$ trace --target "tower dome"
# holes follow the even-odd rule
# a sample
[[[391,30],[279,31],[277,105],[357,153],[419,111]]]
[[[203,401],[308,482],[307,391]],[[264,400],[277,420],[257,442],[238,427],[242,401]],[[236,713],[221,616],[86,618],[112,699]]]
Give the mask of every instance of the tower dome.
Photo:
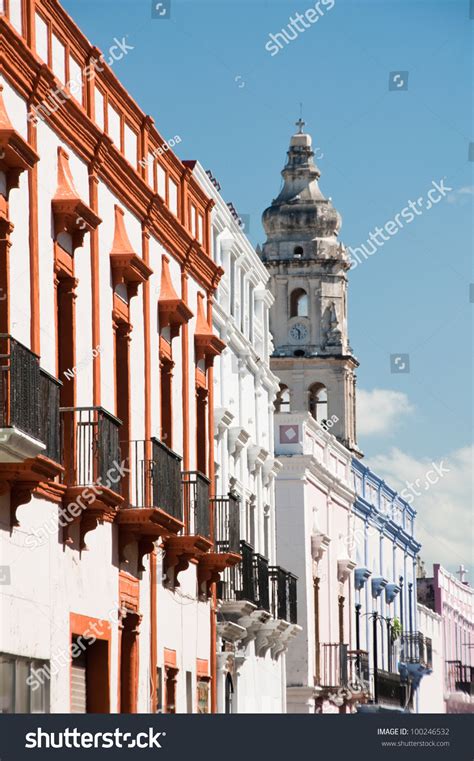
[[[301,119],[297,123],[298,131],[291,137],[286,164],[282,171],[283,187],[278,196],[263,213],[262,220],[267,238],[262,251],[262,259],[291,259],[295,257],[312,260],[319,259],[348,259],[344,249],[337,239],[342,220],[330,199],[326,199],[322,193],[318,183],[320,172],[315,162],[311,136],[303,131],[304,123]]]

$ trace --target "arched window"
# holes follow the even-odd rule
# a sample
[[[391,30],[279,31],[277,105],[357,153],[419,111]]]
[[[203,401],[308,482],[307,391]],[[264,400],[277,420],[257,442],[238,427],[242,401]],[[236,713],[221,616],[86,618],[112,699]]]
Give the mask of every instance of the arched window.
[[[280,384],[280,389],[277,394],[275,401],[275,412],[290,412],[290,393],[288,388],[285,384]]]
[[[225,680],[225,713],[229,714],[233,713],[233,704],[234,690],[233,681],[231,676],[229,672],[227,672]]]
[[[302,247],[300,246],[296,246],[293,253],[295,258],[299,258],[302,257],[304,252]]]
[[[314,419],[320,423],[327,420],[328,415],[327,392],[326,387],[320,383],[314,383],[309,390],[309,410]]]
[[[294,317],[298,316],[303,317],[308,317],[308,296],[305,290],[300,288],[294,290],[291,294],[290,301],[290,317]]]

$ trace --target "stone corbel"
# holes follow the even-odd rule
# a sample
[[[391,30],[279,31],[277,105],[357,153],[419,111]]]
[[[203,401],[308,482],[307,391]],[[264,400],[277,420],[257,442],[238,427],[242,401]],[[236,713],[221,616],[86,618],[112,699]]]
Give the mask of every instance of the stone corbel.
[[[262,469],[264,485],[266,486],[270,484],[272,480],[276,477],[283,467],[281,461],[272,457],[267,457],[263,465],[263,469]]]
[[[330,542],[330,537],[322,532],[317,532],[312,534],[311,539],[311,551],[312,557],[314,562],[319,563],[329,546]]]
[[[371,579],[372,592],[372,596],[374,599],[379,597],[384,589],[388,584],[388,580],[382,577],[376,577]]]
[[[396,596],[400,591],[400,586],[395,583],[388,583],[385,588],[385,596],[387,604],[391,604],[394,600]]]
[[[220,407],[215,409],[214,414],[214,435],[216,439],[220,439],[228,428],[234,419],[234,415],[228,408],[224,407]]]
[[[250,434],[241,426],[235,426],[228,429],[228,442],[229,454],[232,456],[237,457],[248,442],[250,438]]]
[[[371,571],[364,567],[355,568],[354,577],[355,579],[354,584],[356,590],[361,591],[364,587],[371,575]]]
[[[348,558],[343,559],[339,559],[337,563],[338,569],[337,575],[339,583],[344,583],[349,577],[350,573],[355,569],[356,563]]]
[[[268,451],[261,447],[257,445],[252,445],[254,446],[249,446],[247,451],[248,455],[248,463],[250,472],[253,473],[263,466],[268,456]]]
[[[246,629],[242,626],[230,620],[217,622],[217,633],[220,638],[226,642],[235,643],[243,639],[246,633]]]

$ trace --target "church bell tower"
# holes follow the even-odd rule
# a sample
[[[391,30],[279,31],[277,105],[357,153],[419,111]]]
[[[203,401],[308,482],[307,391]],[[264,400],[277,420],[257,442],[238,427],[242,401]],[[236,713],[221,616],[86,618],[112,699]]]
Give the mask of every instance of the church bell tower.
[[[298,131],[291,137],[286,164],[282,172],[284,183],[280,194],[263,213],[262,221],[267,236],[261,252],[261,258],[271,276],[270,285],[275,301],[270,314],[270,324],[275,346],[271,364],[272,370],[282,380],[276,409],[294,412],[308,411],[356,455],[361,455],[356,443],[355,373],[358,363],[349,344],[347,322],[347,273],[351,265],[345,248],[338,240],[341,218],[329,199],[324,197],[319,187],[320,172],[314,161],[311,136],[303,131],[304,123],[301,119],[297,122]]]

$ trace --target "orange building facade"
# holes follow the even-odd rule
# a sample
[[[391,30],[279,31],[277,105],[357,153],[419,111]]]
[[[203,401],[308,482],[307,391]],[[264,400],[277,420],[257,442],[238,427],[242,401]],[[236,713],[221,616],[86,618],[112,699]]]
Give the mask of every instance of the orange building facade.
[[[0,25],[0,458],[0,564],[7,580],[0,588],[0,666],[9,684],[6,712],[210,712],[216,710],[216,585],[223,570],[239,562],[239,555],[214,542],[214,471],[213,362],[225,345],[212,331],[213,294],[223,273],[211,257],[211,211],[213,204],[184,164],[165,145],[151,118],[142,112],[112,72],[100,50],[94,49],[56,0],[4,0]],[[110,58],[127,52],[116,46]]]

